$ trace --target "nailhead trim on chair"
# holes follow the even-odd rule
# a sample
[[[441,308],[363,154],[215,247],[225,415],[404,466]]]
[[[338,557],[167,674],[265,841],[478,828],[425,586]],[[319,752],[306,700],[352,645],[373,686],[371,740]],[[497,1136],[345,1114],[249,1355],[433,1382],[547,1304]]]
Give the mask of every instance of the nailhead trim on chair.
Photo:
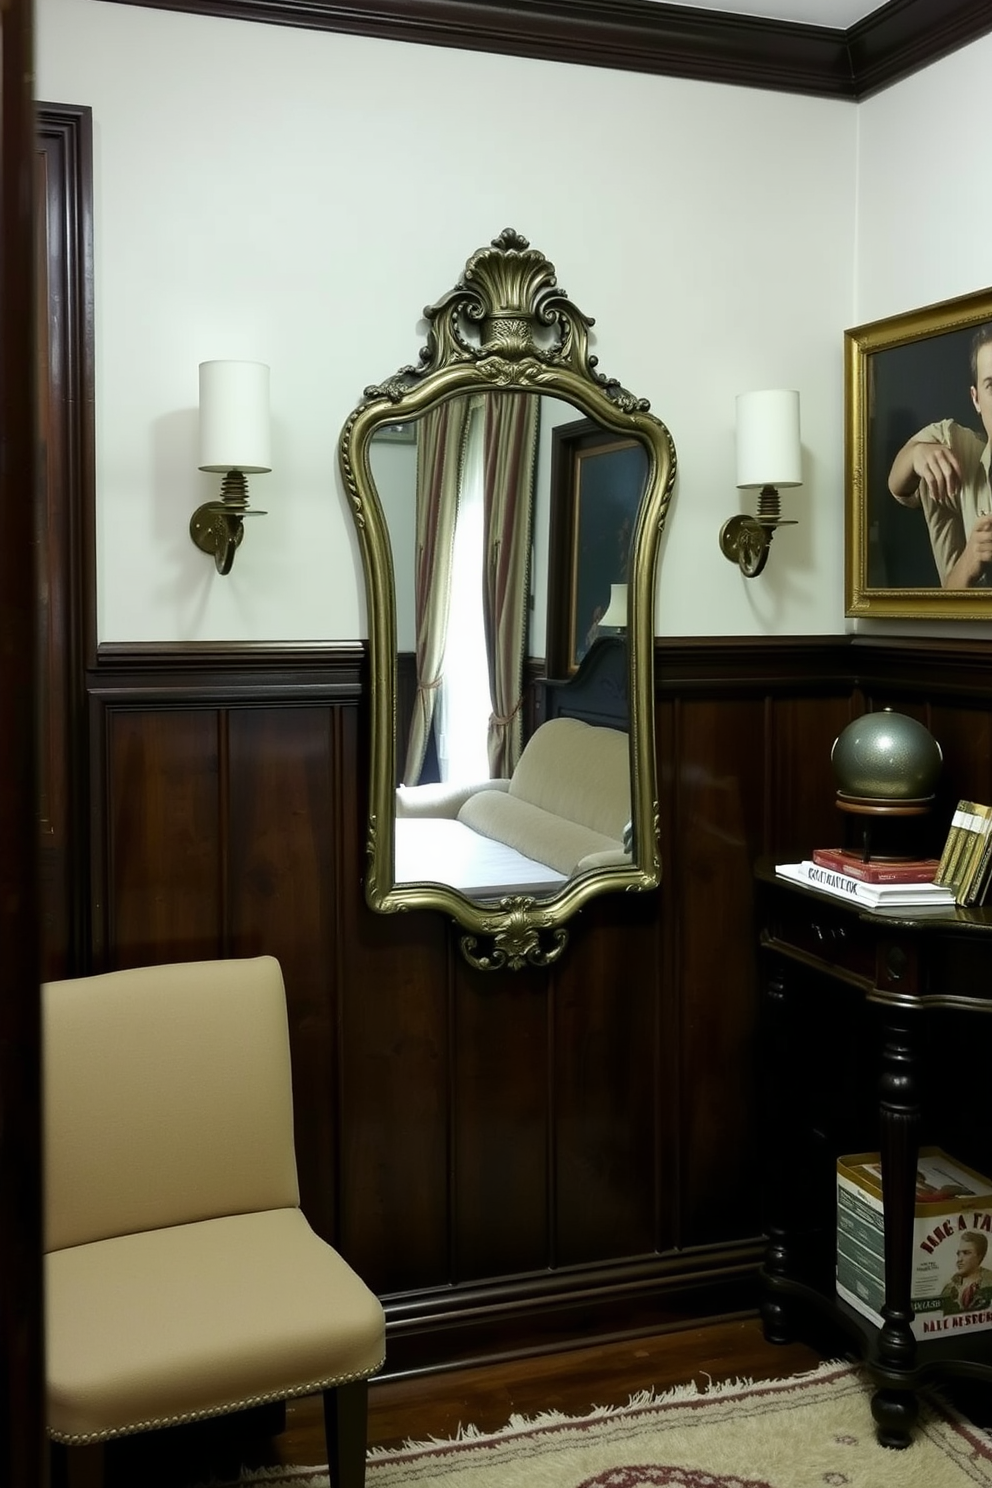
[[[197,1421],[222,1417],[259,1406],[302,1397],[345,1384],[369,1378],[381,1369],[385,1361],[385,1355],[369,1370],[329,1378],[287,1390],[251,1397],[220,1407],[149,1420],[106,1432],[69,1435],[48,1430],[48,1435],[51,1440],[70,1446],[85,1445]]]

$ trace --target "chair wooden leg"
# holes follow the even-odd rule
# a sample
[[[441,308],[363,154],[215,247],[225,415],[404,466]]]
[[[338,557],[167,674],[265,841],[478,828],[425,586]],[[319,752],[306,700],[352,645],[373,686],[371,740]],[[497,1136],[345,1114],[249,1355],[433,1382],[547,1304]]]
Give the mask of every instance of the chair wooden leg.
[[[81,1446],[67,1446],[61,1443],[52,1443],[52,1481],[55,1488],[62,1484],[66,1488],[104,1488],[105,1476],[105,1443],[99,1442]]]
[[[328,1459],[330,1488],[364,1488],[367,1443],[368,1381],[361,1380],[323,1391],[324,1424]]]

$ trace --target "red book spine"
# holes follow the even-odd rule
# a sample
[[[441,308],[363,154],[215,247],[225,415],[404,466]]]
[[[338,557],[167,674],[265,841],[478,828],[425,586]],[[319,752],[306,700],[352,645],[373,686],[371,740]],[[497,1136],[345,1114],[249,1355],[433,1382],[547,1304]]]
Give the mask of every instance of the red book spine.
[[[927,883],[932,881],[939,865],[936,859],[919,859],[900,862],[883,863],[876,861],[864,861],[848,850],[827,848],[813,850],[812,860],[819,866],[839,872],[862,882],[878,884],[895,883]]]

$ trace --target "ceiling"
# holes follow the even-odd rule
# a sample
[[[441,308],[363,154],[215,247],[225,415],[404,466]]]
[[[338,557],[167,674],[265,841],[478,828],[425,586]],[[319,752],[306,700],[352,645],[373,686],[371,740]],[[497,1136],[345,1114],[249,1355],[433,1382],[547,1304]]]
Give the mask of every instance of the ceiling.
[[[711,0],[679,0],[680,4],[697,9],[822,26],[846,30],[865,18],[880,7],[878,0],[728,0],[722,4],[711,3]],[[664,3],[664,0],[653,0],[653,3]]]

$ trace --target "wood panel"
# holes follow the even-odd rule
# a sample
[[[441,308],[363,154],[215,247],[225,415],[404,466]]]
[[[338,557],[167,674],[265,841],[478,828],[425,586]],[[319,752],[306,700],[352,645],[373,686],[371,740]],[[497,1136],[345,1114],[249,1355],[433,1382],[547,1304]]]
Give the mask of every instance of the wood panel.
[[[659,1135],[665,1120],[666,1067],[671,1071],[669,1030],[660,1026],[657,903],[653,896],[612,896],[590,903],[571,929],[566,963],[552,979],[553,1066],[549,1072],[553,1109],[551,1264],[562,1267],[586,1265],[670,1250],[675,1238],[666,1193],[675,1193],[674,1171],[667,1170],[659,1154]]]
[[[378,1291],[392,1293],[446,1284],[450,1275],[449,1192],[449,1039],[447,1011],[445,927],[437,924],[414,945],[409,944],[419,927],[391,919],[372,924],[363,907],[350,923],[358,933],[342,949],[346,965],[342,990],[341,1055],[338,1066],[341,1157],[341,1246]]]
[[[226,899],[220,866],[229,854],[227,801],[221,778],[221,719],[217,711],[176,709],[147,712],[119,707],[109,714],[106,743],[106,769],[113,788],[108,792],[105,954],[98,969],[110,970],[171,960],[205,959],[229,953],[230,940],[226,933]]]
[[[548,1014],[548,976],[534,969],[495,978],[456,963],[451,998],[453,1064],[451,1094],[452,1134],[452,1282],[478,1281],[491,1276],[534,1271],[547,1264],[549,1225],[550,1094],[548,1072],[552,1035]]]
[[[844,643],[782,640],[761,642],[727,639],[719,643],[667,642],[658,645],[656,677],[663,862],[662,917],[679,1051],[677,1108],[671,1119],[679,1172],[678,1244],[691,1247],[743,1239],[760,1231],[757,1102],[754,1083],[757,995],[756,967],[749,949],[754,939],[753,861],[764,853],[801,856],[823,830],[832,839],[838,829],[828,751],[850,714],[851,682],[840,667]]]
[[[929,849],[939,854],[954,807],[961,797],[992,803],[992,686],[989,679],[987,642],[965,641],[949,646],[933,640],[921,640],[914,646],[898,640],[884,640],[868,648],[859,642],[853,647],[859,711],[889,707],[915,717],[931,730],[941,747],[944,760],[929,827]]]
[[[230,849],[223,866],[225,915],[224,941],[242,955],[273,954],[283,969],[291,1030],[296,1130],[307,1134],[297,1148],[301,1201],[315,1228],[327,1239],[334,1239],[337,1180],[337,1159],[328,1074],[336,1065],[336,1045],[332,992],[336,978],[336,904],[339,870],[329,826],[341,813],[332,768],[340,748],[338,734],[343,710],[320,706],[232,708],[226,714],[227,795],[222,807]]]
[[[752,925],[751,856],[762,835],[764,802],[765,710],[761,698],[721,701],[692,697],[673,704],[670,733],[673,743],[677,856],[664,900],[666,917],[682,928],[679,955],[681,1084],[678,1126],[682,1151],[680,1244],[706,1244],[722,1238],[758,1233],[760,1226],[751,1178],[756,1154],[753,1090],[753,1024],[756,1001],[751,960],[727,951],[747,944]]]
[[[844,841],[845,822],[835,803],[837,783],[829,760],[834,740],[862,708],[848,684],[828,691],[775,697],[766,757],[767,783],[765,793],[768,816],[761,854],[773,853],[784,861],[794,861],[808,855],[811,846]]]
[[[362,708],[361,726],[349,730],[339,766],[350,786],[342,795],[341,850],[346,867],[340,882],[338,1014],[340,1041],[336,1078],[341,1202],[338,1234],[340,1247],[381,1295],[393,1295],[445,1286],[450,1274],[450,1096],[449,963],[453,952],[447,927],[441,916],[412,912],[397,916],[376,916],[367,909],[363,893],[366,835],[368,709]]]
[[[168,955],[277,953],[285,967],[292,1028],[301,1178],[307,1211],[385,1299],[391,1368],[397,1372],[552,1347],[587,1334],[604,1336],[708,1316],[748,1303],[760,1250],[753,863],[759,855],[797,856],[839,832],[829,748],[842,727],[866,706],[891,703],[938,723],[946,740],[947,792],[955,798],[988,783],[990,728],[983,651],[953,665],[938,647],[920,666],[896,645],[866,648],[842,637],[660,642],[656,649],[656,727],[663,882],[658,895],[600,897],[574,919],[565,956],[553,969],[482,975],[460,957],[458,929],[434,912],[374,916],[363,901],[368,710],[364,671],[350,651],[336,656],[110,655],[92,679],[94,757],[100,761],[93,908],[107,965]]]

